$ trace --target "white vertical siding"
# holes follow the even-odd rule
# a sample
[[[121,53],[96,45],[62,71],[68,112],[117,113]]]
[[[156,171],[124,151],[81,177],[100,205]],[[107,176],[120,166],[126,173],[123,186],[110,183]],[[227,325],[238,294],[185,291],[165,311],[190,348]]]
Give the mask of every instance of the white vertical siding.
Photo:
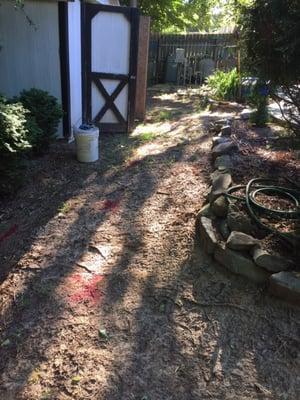
[[[3,0],[0,5],[0,92],[6,96],[11,97],[19,94],[22,89],[29,89],[33,87],[45,90],[55,96],[61,103],[61,89],[60,68],[58,14],[58,2],[46,1],[40,2],[28,0],[25,1],[24,10],[29,17],[34,22],[34,26],[30,26],[23,13],[19,10],[15,10],[11,1]]]
[[[82,115],[82,83],[81,60],[81,23],[80,0],[75,0],[77,1],[68,3],[68,7],[69,49],[69,59],[70,81],[70,92],[71,114],[71,126],[77,125],[81,123]]]
[[[38,2],[26,0],[24,9],[36,26],[30,26],[23,13],[13,8],[12,2],[2,1],[0,7],[0,91],[9,97],[16,95],[23,89],[28,89],[34,87],[49,91],[53,95],[61,101],[60,59],[59,54],[58,8],[58,3],[51,1]]]
[[[92,72],[110,73],[128,75],[129,73],[130,43],[131,27],[129,22],[124,15],[118,13],[108,12],[100,12],[92,18],[91,33],[91,62]],[[126,85],[114,102],[126,121],[127,120],[128,108],[128,85]],[[94,118],[105,103],[104,99],[95,85],[93,83],[92,88],[92,117]],[[108,94],[112,94],[119,82],[114,80],[106,79],[100,79]],[[100,123],[116,123],[118,122],[111,110],[108,110],[102,118]]]

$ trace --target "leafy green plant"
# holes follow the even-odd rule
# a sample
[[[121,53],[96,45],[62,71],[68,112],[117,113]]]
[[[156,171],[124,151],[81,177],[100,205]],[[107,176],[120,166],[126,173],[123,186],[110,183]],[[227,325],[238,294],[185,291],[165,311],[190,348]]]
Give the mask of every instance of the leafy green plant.
[[[207,78],[207,86],[211,93],[213,97],[219,100],[236,100],[237,98],[240,81],[239,75],[236,68],[228,72],[217,70],[214,74]]]
[[[256,110],[251,114],[250,121],[259,127],[264,127],[268,121],[269,117],[268,110],[268,88],[264,82],[258,81],[254,86],[250,95],[248,99],[248,103]]]
[[[29,139],[35,152],[40,153],[48,149],[50,143],[54,140],[59,122],[63,115],[63,111],[56,98],[45,91],[35,88],[28,90],[23,90],[20,94],[19,100],[30,113],[30,117],[27,122],[29,129]]]
[[[172,117],[172,112],[169,110],[163,110],[162,112],[161,110],[157,116],[157,121],[160,122],[166,121],[171,119]]]
[[[150,132],[143,132],[145,133],[141,133],[138,137],[139,140],[143,142],[150,141],[154,140],[156,137],[156,135],[154,133]]]
[[[1,96],[0,103],[0,157],[1,161],[0,166],[0,194],[7,194],[13,192],[21,182],[22,165],[21,163],[23,154],[31,148],[31,146],[28,140],[28,129],[26,125],[26,117],[28,112],[21,103],[9,103]]]

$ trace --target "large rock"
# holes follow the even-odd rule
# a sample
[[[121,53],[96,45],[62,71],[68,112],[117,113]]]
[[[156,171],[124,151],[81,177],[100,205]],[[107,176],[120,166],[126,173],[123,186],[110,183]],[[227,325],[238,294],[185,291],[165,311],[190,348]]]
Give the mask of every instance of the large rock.
[[[237,144],[232,141],[228,141],[224,143],[221,143],[215,146],[211,152],[213,160],[214,160],[219,156],[232,153],[233,151],[237,150]]]
[[[251,114],[254,112],[250,109],[243,109],[240,114],[241,119],[244,120],[249,120],[251,116]]]
[[[230,235],[230,232],[226,219],[225,219],[221,220],[221,221],[219,225],[219,230],[221,234],[225,241],[226,240],[227,240]]]
[[[256,239],[251,236],[241,232],[236,231],[232,231],[227,241],[227,247],[234,250],[243,251],[247,251],[251,249],[259,244],[259,240]]]
[[[228,142],[229,140],[228,138],[219,136],[216,136],[212,138],[212,147],[214,147],[220,144]]]
[[[209,202],[208,204],[204,205],[200,211],[199,212],[197,216],[197,219],[202,217],[203,216],[211,219],[215,217],[212,211]]]
[[[223,128],[221,127],[228,124],[228,120],[226,119],[221,119],[216,121],[215,120],[214,125],[220,129]]]
[[[230,174],[228,173],[224,173],[220,172],[220,173],[216,175],[212,182],[212,187],[211,192],[209,196],[209,200],[211,204],[213,202],[221,195],[230,187],[232,183],[232,179]]]
[[[217,240],[215,230],[212,224],[212,220],[206,217],[200,217],[198,221],[197,220],[198,224],[197,229],[199,233],[200,239],[200,241],[205,251],[209,254],[214,254],[215,249],[217,244]]]
[[[232,163],[231,157],[228,155],[223,155],[218,157],[217,157],[214,163],[214,167],[217,169],[228,169],[232,168],[233,164]]]
[[[258,247],[255,247],[252,252],[254,262],[259,266],[271,272],[277,272],[284,271],[288,269],[293,267],[293,263],[289,260],[283,257],[274,254],[274,255],[270,254],[266,251]]]
[[[254,282],[259,283],[263,283],[267,281],[270,275],[263,269],[259,267],[248,257],[243,254],[230,249],[225,247],[224,244],[218,244],[215,248],[214,257],[220,264],[224,266],[229,270],[234,273],[245,277]]]
[[[211,203],[211,211],[218,217],[226,217],[228,210],[228,202],[225,196],[219,196],[218,198]]]
[[[231,136],[232,130],[230,125],[225,125],[227,126],[223,126],[221,129],[221,131],[220,135],[223,137],[227,137]]]
[[[292,302],[300,306],[300,272],[293,271],[289,272],[284,271],[286,272],[281,272],[274,274],[270,277],[270,292],[274,295],[284,299]]]
[[[227,173],[228,173],[229,175],[230,171],[226,169],[216,169],[210,176],[212,182],[213,182],[217,179],[218,179],[220,175]]]
[[[231,231],[237,231],[242,232],[246,234],[250,234],[253,232],[254,228],[250,217],[246,214],[240,211],[236,210],[235,210],[233,206],[230,206],[228,211],[227,220],[228,225]]]

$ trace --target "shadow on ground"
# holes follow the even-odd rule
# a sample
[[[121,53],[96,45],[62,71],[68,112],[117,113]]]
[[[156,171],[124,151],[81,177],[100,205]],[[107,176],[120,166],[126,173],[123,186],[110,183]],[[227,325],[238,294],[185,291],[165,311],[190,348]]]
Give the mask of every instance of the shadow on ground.
[[[0,397],[7,399],[73,400],[84,399],[112,400],[116,399],[159,400],[175,399],[278,398],[296,399],[299,367],[296,311],[262,294],[260,288],[228,275],[203,254],[195,242],[194,221],[206,193],[209,170],[208,152],[209,144],[200,125],[189,133],[187,120],[185,136],[173,126],[180,122],[174,114],[168,136],[159,135],[150,141],[140,140],[139,135],[103,137],[100,144],[102,158],[95,165],[85,166],[76,163],[70,150],[58,149],[28,179],[29,188],[23,190],[5,212],[7,222],[22,225],[13,241],[8,240],[3,249],[3,262],[7,264],[2,276],[0,371],[1,375]],[[83,254],[91,252],[91,244],[111,251],[104,255],[98,274],[99,280],[93,290],[84,283],[84,298],[73,295],[78,279],[90,279],[91,274],[78,264]],[[174,109],[187,110],[194,122],[194,101],[174,102]],[[153,105],[162,106],[162,101],[154,101]],[[21,200],[25,203],[19,211]]]

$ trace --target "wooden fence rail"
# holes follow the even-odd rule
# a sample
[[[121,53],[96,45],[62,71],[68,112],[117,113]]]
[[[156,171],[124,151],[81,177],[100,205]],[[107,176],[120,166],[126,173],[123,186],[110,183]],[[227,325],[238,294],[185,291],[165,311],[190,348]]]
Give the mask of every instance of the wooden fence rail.
[[[176,77],[177,84],[200,83],[204,80],[209,70],[214,69],[230,70],[237,65],[237,41],[235,37],[232,33],[220,34],[210,34],[188,33],[186,34],[152,34],[150,38],[149,49],[149,73],[148,78],[149,84],[166,82],[170,81],[170,68],[177,68]],[[174,66],[174,60],[177,49],[184,49],[185,62]],[[206,71],[203,71],[203,66],[206,64]]]

